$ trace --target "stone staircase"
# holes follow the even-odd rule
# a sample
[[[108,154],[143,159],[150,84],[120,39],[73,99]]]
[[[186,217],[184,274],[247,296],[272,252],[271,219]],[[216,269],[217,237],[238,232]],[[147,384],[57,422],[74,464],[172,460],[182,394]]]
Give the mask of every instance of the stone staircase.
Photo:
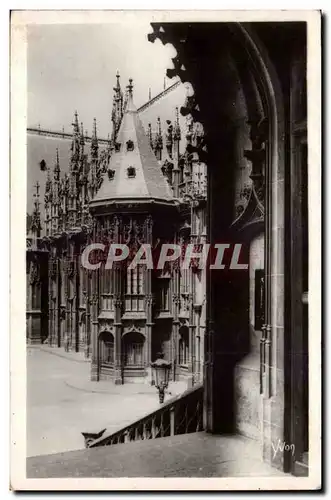
[[[170,399],[153,412],[112,433],[108,433],[103,430],[94,440],[92,435],[83,433],[86,448],[91,448],[140,441],[196,432],[203,431],[203,385],[201,384],[187,390],[183,393]]]

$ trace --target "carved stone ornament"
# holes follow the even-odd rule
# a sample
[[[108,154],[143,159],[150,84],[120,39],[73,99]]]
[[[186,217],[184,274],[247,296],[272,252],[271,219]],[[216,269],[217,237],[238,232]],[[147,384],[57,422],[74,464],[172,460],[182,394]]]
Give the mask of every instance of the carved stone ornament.
[[[147,294],[145,297],[145,301],[146,305],[154,305],[155,301],[153,294]]]
[[[266,154],[266,144],[268,133],[268,125],[267,118],[262,118],[259,120],[249,122],[250,126],[251,126],[250,137],[253,149],[244,151],[244,155],[251,163],[252,167],[250,177],[253,183],[253,191],[259,204],[264,208],[265,194],[265,176]]]
[[[39,271],[38,266],[36,263],[32,261],[31,263],[30,272],[30,280],[29,280],[31,285],[37,284],[39,281]]]

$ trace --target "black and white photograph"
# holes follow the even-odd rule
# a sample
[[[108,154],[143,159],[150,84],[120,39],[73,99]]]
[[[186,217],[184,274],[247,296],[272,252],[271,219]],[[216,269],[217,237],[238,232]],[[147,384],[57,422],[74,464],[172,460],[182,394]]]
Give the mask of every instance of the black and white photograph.
[[[12,288],[17,307],[17,324],[12,323],[12,434],[20,447],[12,447],[12,482],[14,489],[172,489],[293,490],[318,489],[321,484],[321,177],[320,116],[321,56],[320,11],[165,12],[131,11],[12,11],[12,126],[12,196],[20,208],[11,214],[20,219],[16,232],[22,239],[21,264],[12,257]]]

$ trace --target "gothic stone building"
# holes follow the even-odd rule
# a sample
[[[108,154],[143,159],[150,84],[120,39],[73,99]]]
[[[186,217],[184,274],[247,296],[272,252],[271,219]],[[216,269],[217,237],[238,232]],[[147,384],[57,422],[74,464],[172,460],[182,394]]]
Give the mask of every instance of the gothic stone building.
[[[201,375],[201,344],[204,331],[204,430],[213,433],[243,433],[259,442],[264,459],[280,469],[295,474],[307,474],[309,446],[308,363],[308,311],[310,296],[308,289],[308,177],[306,55],[307,23],[153,23],[149,39],[172,44],[176,50],[172,68],[167,69],[167,76],[189,83],[193,90],[180,109],[180,114],[190,119],[187,145],[178,153],[178,132],[176,119],[168,145],[169,150],[161,163],[166,180],[159,181],[161,172],[155,168],[151,179],[149,161],[156,166],[152,151],[160,162],[161,136],[159,132],[147,140],[130,101],[127,115],[123,114],[121,90],[115,90],[114,111],[114,135],[111,149],[98,156],[96,133],[92,141],[90,163],[85,160],[84,140],[75,121],[70,174],[63,181],[51,180],[53,193],[65,193],[49,202],[48,235],[50,242],[49,343],[84,350],[92,357],[92,378],[112,376],[115,380],[143,376],[160,345],[173,364],[173,377]],[[123,238],[127,241],[184,240],[202,241],[207,237],[209,244],[242,242],[245,262],[249,262],[248,271],[208,271],[205,276],[194,273],[165,275],[149,274],[141,278],[138,270],[132,277],[115,269],[113,278],[95,273],[90,277],[80,268],[76,255],[91,237],[90,227],[102,237]],[[207,208],[204,187],[199,182],[204,166],[208,165]],[[274,447],[277,442],[294,444],[295,452],[289,446],[275,455]],[[131,189],[133,172],[139,188],[139,198]],[[97,189],[103,171],[103,185]],[[203,291],[206,285],[206,309]]]
[[[99,269],[87,270],[82,264],[81,257],[84,250],[90,243],[102,243],[107,247],[112,243],[124,243],[129,246],[131,255],[144,242],[156,248],[164,242],[181,244],[184,249],[187,243],[201,244],[206,240],[206,166],[196,158],[193,147],[202,140],[203,131],[188,118],[184,138],[180,126],[178,109],[173,109],[173,120],[164,121],[166,126],[163,134],[161,119],[157,119],[155,133],[150,124],[145,130],[133,101],[133,87],[131,81],[124,96],[117,75],[112,112],[112,135],[105,148],[100,151],[95,122],[88,152],[83,126],[79,126],[77,112],[74,118],[69,171],[62,176],[57,153],[52,173],[48,167],[45,189],[45,234],[40,243],[49,252],[48,271],[48,344],[55,347],[84,352],[91,361],[91,380],[110,379],[116,383],[149,381],[150,364],[161,351],[172,364],[172,380],[187,380],[189,385],[201,380],[203,369],[203,344],[205,320],[205,272],[193,266],[184,271],[175,265],[165,271],[149,270],[142,265],[130,270],[128,264],[105,270],[104,261]]]

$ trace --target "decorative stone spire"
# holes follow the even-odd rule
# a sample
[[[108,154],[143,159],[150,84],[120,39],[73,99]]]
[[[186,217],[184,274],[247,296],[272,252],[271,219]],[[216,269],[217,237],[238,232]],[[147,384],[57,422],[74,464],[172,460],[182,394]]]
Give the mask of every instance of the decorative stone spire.
[[[54,181],[59,182],[60,180],[60,171],[59,156],[59,152],[57,147],[56,149],[56,159],[54,167]]]
[[[111,156],[107,172],[100,188],[90,204],[92,211],[94,207],[106,205],[109,209],[114,202],[124,204],[141,203],[145,204],[154,203],[174,206],[175,202],[169,185],[162,174],[160,167],[150,145],[151,138],[146,134],[133,101],[133,84],[131,78],[127,87],[128,99],[119,131],[116,140],[116,148]],[[161,135],[160,122],[157,134]]]
[[[80,141],[81,149],[84,150],[85,143],[84,132],[83,122],[81,122],[80,137]]]
[[[115,143],[117,134],[120,126],[123,115],[123,93],[121,89],[120,82],[120,75],[117,71],[116,78],[116,84],[113,89],[114,91],[113,103],[112,118],[113,127],[112,134],[112,142]]]
[[[75,111],[74,120],[73,124],[72,122],[73,130],[71,148],[71,166],[70,164],[71,169],[77,169],[77,164],[79,160],[80,142],[80,134],[78,120],[78,115],[77,111]]]
[[[40,207],[39,196],[39,191],[40,185],[38,181],[34,187],[35,187],[35,192],[33,196],[34,198],[34,207],[31,220],[31,224],[32,242],[32,246],[37,249],[37,240],[40,236],[41,228]]]
[[[157,131],[155,137],[155,153],[158,160],[161,161],[162,159],[163,141],[162,137],[161,124],[160,117],[158,117],[157,120]]]
[[[98,142],[97,133],[96,118],[94,118],[93,121],[93,126],[91,144],[91,157],[92,159],[96,159],[98,156]]]
[[[167,152],[170,158],[172,158],[173,154],[173,126],[170,120],[168,120],[166,121],[167,125],[166,142],[166,146]]]
[[[127,86],[127,98],[126,111],[136,111],[136,109],[133,103],[133,82],[132,78],[129,79],[129,83]]]
[[[180,141],[181,139],[181,131],[179,121],[179,111],[177,106],[176,108],[175,126],[174,129],[174,136],[173,134],[174,141]]]
[[[97,131],[96,118],[94,118],[93,121],[91,144],[90,152],[91,160],[89,176],[89,191],[90,199],[93,198],[96,193],[98,185],[97,179],[98,173],[98,144]]]
[[[148,126],[148,136],[151,149],[154,150],[153,136],[152,131],[151,123],[149,123]]]
[[[53,173],[54,173],[52,187],[52,197],[51,216],[52,232],[57,234],[59,227],[59,214],[60,210],[59,209],[61,204],[60,195],[60,173],[59,154],[58,147],[56,150],[56,156],[54,168]]]
[[[179,196],[180,171],[180,164],[179,166],[180,156],[180,149],[181,131],[179,123],[179,114],[178,107],[176,107],[175,118],[175,122],[173,134],[174,145],[173,152],[174,167],[173,174],[173,183],[174,195],[177,199]]]

